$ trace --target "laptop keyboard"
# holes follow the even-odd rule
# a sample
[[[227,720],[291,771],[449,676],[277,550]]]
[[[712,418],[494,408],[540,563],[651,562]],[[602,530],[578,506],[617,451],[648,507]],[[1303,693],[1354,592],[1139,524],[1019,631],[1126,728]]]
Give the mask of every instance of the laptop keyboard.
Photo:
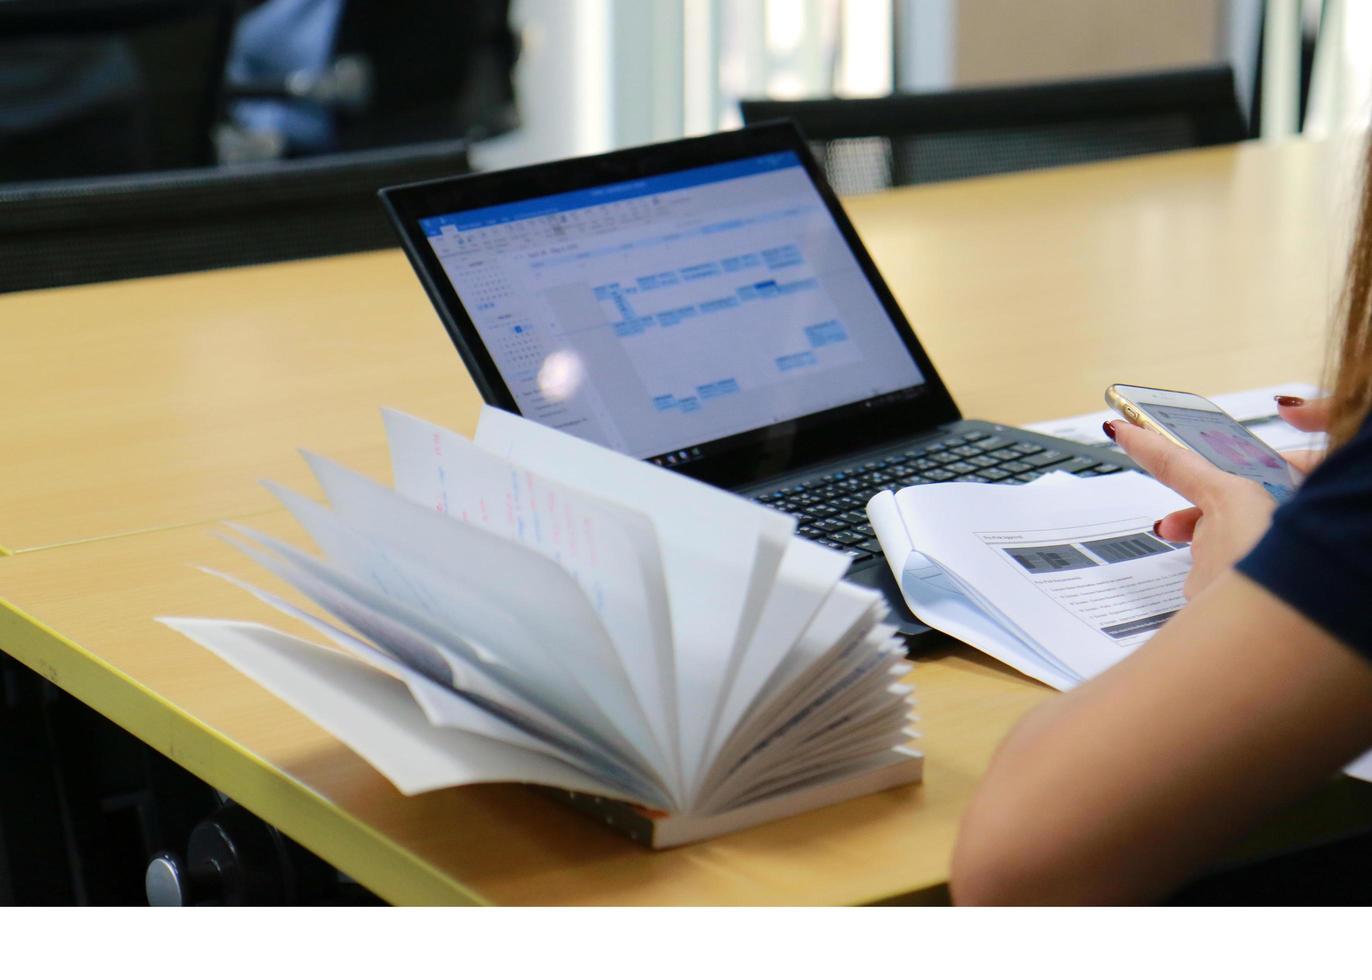
[[[1076,456],[1033,443],[1018,441],[987,432],[954,434],[916,448],[801,481],[793,485],[755,495],[753,499],[769,507],[795,516],[798,522],[797,533],[848,555],[855,563],[882,554],[866,514],[866,504],[878,491],[939,482],[1024,483],[1055,470],[1086,477],[1119,472],[1123,467],[1086,456]]]

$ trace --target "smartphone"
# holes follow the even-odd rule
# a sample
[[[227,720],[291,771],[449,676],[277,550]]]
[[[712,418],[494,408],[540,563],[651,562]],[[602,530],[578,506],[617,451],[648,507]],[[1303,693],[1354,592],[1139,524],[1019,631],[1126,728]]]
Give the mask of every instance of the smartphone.
[[[1212,402],[1199,395],[1171,390],[1116,384],[1105,390],[1106,403],[1129,421],[1156,432],[1178,445],[1192,449],[1226,472],[1257,481],[1279,504],[1294,495],[1300,476],[1279,454]]]

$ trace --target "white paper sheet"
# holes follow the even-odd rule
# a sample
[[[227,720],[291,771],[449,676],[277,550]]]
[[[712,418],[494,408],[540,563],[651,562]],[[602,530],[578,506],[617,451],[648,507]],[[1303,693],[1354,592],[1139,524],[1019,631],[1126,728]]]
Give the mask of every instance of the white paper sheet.
[[[487,782],[530,782],[610,796],[620,795],[615,789],[570,766],[549,757],[471,733],[430,725],[400,682],[331,650],[253,623],[167,617],[159,621],[211,651],[304,714],[358,754],[408,796],[444,787]]]
[[[812,684],[790,701],[787,710],[773,716],[744,755],[738,758],[721,758],[710,778],[707,809],[723,809],[765,791],[772,781],[790,782],[797,774],[787,768],[801,753],[807,739],[822,730],[834,738],[856,719],[866,719],[868,709],[879,702],[888,707],[892,700],[880,696],[893,686],[892,667],[900,663],[903,673],[903,646],[889,644],[890,634],[886,627],[874,627],[814,678]],[[876,749],[887,749],[899,742],[907,711],[900,711],[889,727],[886,741]],[[823,767],[814,765],[800,767],[810,773]]]
[[[702,780],[702,792],[711,794],[723,778],[772,731],[782,725],[791,714],[806,707],[805,694],[818,698],[829,684],[834,683],[845,662],[871,637],[878,643],[891,643],[887,649],[898,657],[903,657],[903,644],[891,640],[894,631],[883,623],[887,605],[875,593],[842,581],[830,592],[798,641],[765,683],[763,694],[750,705],[746,717],[716,755]]]
[[[1052,660],[1025,672],[1055,686],[1096,675],[1143,643],[1184,603],[1180,589],[1190,566],[1189,549],[1173,547],[1150,535],[1155,517],[1185,504],[1179,496],[1147,477],[1134,472],[1083,480],[1056,480],[1021,486],[951,484],[906,488],[895,495],[895,503],[909,543],[984,610],[993,607],[1001,618],[999,625],[1012,626],[1029,641],[1012,667],[1041,651],[1051,651]],[[987,643],[990,626],[947,618],[948,632],[997,655],[1007,652],[1007,643]],[[877,516],[889,527],[890,521],[879,504]]]
[[[575,766],[579,758],[550,744],[549,730],[534,734],[526,718],[521,725],[513,715],[497,716],[460,695],[452,686],[444,686],[414,668],[281,597],[216,569],[202,568],[205,572],[241,589],[265,604],[309,626],[327,639],[334,648],[405,684],[414,700],[432,725],[455,728],[549,755]]]
[[[600,617],[658,743],[670,759],[671,779],[681,792],[676,690],[671,628],[662,557],[652,522],[642,513],[592,496],[485,451],[464,438],[403,413],[386,409],[384,415],[396,492],[423,507],[520,543],[555,561],[572,576]]]
[[[788,548],[778,572],[776,584],[768,598],[753,640],[729,686],[717,718],[712,723],[712,734],[707,754],[714,755],[723,747],[750,706],[754,705],[771,677],[814,619],[824,601],[838,584],[848,567],[849,561],[828,548],[795,537]]]
[[[1039,653],[1013,632],[1003,627],[954,583],[943,570],[914,549],[896,504],[894,492],[882,491],[869,502],[867,513],[890,567],[912,612],[924,623],[991,655],[1016,670],[1059,690],[1066,690],[1077,682],[1073,676]]]
[[[572,440],[553,430],[487,406],[483,410],[475,441],[480,446],[563,483],[633,509],[648,499],[662,553],[671,613],[676,663],[683,764],[687,786],[695,787],[701,777],[710,735],[709,723],[725,693],[723,684],[750,643],[794,528],[794,520],[727,493],[583,441]]]
[[[622,785],[633,786],[645,802],[671,802],[636,754],[626,750],[595,725],[599,717],[590,703],[563,689],[560,700],[543,688],[542,676],[529,679],[493,658],[462,652],[470,648],[465,637],[438,622],[303,552],[249,528],[230,525],[262,547],[264,551],[233,539],[225,539],[355,630],[389,650],[422,673],[500,707],[513,722],[548,739],[554,746],[571,747],[591,766]],[[386,567],[391,575],[408,575],[407,583],[416,580],[417,572],[392,559]],[[328,511],[311,502],[309,506],[329,517]],[[345,540],[348,534],[335,532],[335,536]]]
[[[323,458],[306,455],[339,520],[384,545],[395,561],[400,555],[415,562],[409,579],[414,580],[421,569],[444,611],[479,596],[485,602],[487,615],[498,610],[518,618],[524,643],[504,646],[504,657],[521,656],[528,669],[541,671],[585,692],[609,724],[622,733],[626,743],[645,754],[656,771],[670,780],[675,776],[663,736],[655,734],[606,625],[605,602],[599,610],[566,568],[540,552],[474,525],[458,521],[397,495],[386,488]],[[640,639],[651,636],[651,628],[645,627],[632,635]],[[610,539],[609,528],[598,528],[597,538]],[[581,671],[568,670],[567,663],[582,665]],[[626,608],[617,621],[628,620]]]

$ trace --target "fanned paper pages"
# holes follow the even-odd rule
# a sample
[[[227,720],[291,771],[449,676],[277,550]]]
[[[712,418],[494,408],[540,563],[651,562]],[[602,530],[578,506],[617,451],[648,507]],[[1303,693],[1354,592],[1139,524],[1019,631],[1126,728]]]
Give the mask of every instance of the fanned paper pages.
[[[205,568],[314,631],[316,643],[253,623],[164,617],[163,622],[213,652],[323,726],[408,794],[476,782],[521,781],[564,791],[626,832],[656,847],[680,844],[921,778],[923,758],[910,746],[912,693],[899,679],[909,670],[879,594],[842,581],[846,560],[794,534],[792,519],[699,483],[488,407],[474,442],[397,411],[384,412],[395,484],[387,488],[318,456],[305,455],[328,505],[279,486],[268,487],[314,540],[316,554],[232,524],[225,539],[299,593],[290,599]]]
[[[1057,689],[1065,690],[1104,671],[1147,641],[1185,604],[1182,587],[1191,566],[1190,547],[1167,543],[1152,533],[1153,521],[1188,502],[1146,475],[1129,472],[1083,479],[1057,472],[1026,485],[936,484],[881,492],[868,503],[868,515],[909,608],[928,624]],[[1371,752],[1346,769],[1347,774],[1372,781]]]

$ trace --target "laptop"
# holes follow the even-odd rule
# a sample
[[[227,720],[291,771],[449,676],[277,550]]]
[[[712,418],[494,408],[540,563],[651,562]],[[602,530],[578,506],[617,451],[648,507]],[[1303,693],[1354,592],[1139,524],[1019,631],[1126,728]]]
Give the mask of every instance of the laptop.
[[[1130,467],[1118,454],[962,416],[793,124],[777,123],[565,161],[389,188],[380,191],[402,244],[486,402],[794,514],[800,534],[851,557],[849,579],[884,590],[896,625],[910,638],[925,638],[929,630],[910,615],[864,513],[867,500],[880,489],[943,481],[1020,483],[1057,469],[1089,477]]]

